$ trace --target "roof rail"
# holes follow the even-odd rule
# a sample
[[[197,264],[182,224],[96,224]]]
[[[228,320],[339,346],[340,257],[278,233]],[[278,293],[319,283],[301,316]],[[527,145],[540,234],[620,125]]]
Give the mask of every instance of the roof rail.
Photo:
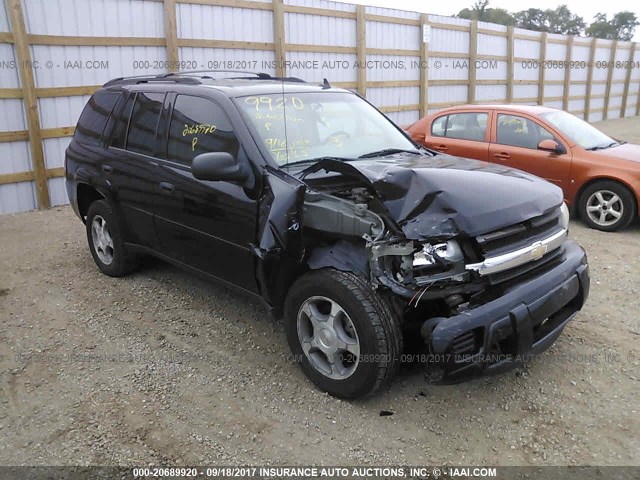
[[[124,77],[120,77],[109,81],[102,86],[105,87],[112,86],[118,84],[135,84],[153,82],[170,82],[192,84],[201,84],[203,79],[208,79],[215,80],[215,78],[209,75],[200,75],[210,73],[228,73],[241,74],[250,76],[234,77],[224,77],[220,79],[270,80],[303,83],[307,83],[303,80],[295,77],[274,77],[267,73],[236,70],[196,70],[194,71],[184,71],[155,75],[145,75]]]
[[[235,73],[245,75],[253,75],[253,77],[224,77],[227,79],[236,79],[259,80],[267,80],[286,81],[302,83],[307,83],[303,80],[296,77],[274,77],[267,73],[237,70],[217,69],[219,70],[207,70],[185,71],[168,73],[163,75],[163,77],[170,78],[174,76],[188,76],[196,74],[209,73]],[[203,78],[214,78],[210,76],[202,77]]]
[[[171,72],[160,76],[165,77],[170,77],[184,75],[190,75],[206,73],[233,73],[247,75],[254,75],[258,78],[263,79],[271,79],[272,77],[266,73],[237,70],[233,70],[219,69],[217,70],[201,70],[187,71]]]
[[[125,83],[129,84],[134,83],[161,82],[171,82],[178,83],[199,84],[202,82],[195,77],[182,77],[180,76],[170,77],[154,75],[141,75],[139,76],[119,77],[106,82],[102,87],[106,87],[118,84]]]

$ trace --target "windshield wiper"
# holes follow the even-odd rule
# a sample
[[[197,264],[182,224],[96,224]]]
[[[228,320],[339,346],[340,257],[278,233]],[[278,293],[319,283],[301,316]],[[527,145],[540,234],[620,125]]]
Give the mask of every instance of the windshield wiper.
[[[621,142],[615,141],[611,143],[610,144],[601,146],[597,146],[587,149],[588,150],[593,151],[606,149],[610,148],[614,146],[621,145],[627,142]]]
[[[323,160],[334,160],[346,162],[357,160],[358,159],[345,157],[327,156],[323,156],[321,157],[301,160],[292,162],[282,165],[282,167],[296,166],[305,164],[316,163]]]
[[[358,157],[362,159],[367,158],[381,157],[383,156],[390,155],[398,153],[408,153],[422,155],[422,152],[418,150],[413,150],[394,148],[389,148],[364,154]]]

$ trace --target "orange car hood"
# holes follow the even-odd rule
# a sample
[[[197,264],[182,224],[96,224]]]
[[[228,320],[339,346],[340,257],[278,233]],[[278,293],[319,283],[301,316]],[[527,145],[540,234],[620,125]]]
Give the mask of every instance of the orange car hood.
[[[625,143],[617,146],[602,150],[597,150],[589,153],[597,154],[596,155],[609,158],[612,157],[634,162],[640,163],[640,145]]]

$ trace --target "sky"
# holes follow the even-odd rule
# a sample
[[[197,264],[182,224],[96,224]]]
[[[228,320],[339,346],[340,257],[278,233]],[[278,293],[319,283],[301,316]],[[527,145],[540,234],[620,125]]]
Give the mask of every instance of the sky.
[[[512,12],[533,8],[546,9],[551,8],[556,9],[559,5],[566,4],[573,13],[583,17],[587,25],[593,21],[593,17],[598,13],[606,13],[609,19],[617,12],[625,10],[632,11],[640,18],[640,0],[607,0],[603,2],[579,0],[534,0],[489,0],[489,7],[505,9]],[[464,8],[471,8],[476,0],[450,0],[440,1],[418,0],[351,0],[344,3],[353,3],[400,9],[440,15],[451,16],[456,14]],[[640,42],[640,27],[637,27],[634,41]]]

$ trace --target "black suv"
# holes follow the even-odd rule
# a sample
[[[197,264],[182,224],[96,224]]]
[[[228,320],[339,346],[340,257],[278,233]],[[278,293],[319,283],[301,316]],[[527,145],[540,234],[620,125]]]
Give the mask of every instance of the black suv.
[[[102,273],[118,277],[133,271],[140,255],[151,254],[261,299],[275,317],[283,317],[289,346],[309,380],[335,396],[353,398],[373,392],[389,381],[408,355],[402,346],[420,340],[430,382],[454,382],[484,373],[501,372],[548,348],[583,305],[589,292],[588,264],[582,247],[567,239],[569,215],[560,189],[543,180],[517,170],[441,154],[417,147],[399,128],[365,100],[351,91],[260,74],[221,78],[194,72],[148,77],[120,78],[107,83],[95,93],[81,115],[74,137],[66,153],[66,186],[73,209],[85,224],[90,252]]]

